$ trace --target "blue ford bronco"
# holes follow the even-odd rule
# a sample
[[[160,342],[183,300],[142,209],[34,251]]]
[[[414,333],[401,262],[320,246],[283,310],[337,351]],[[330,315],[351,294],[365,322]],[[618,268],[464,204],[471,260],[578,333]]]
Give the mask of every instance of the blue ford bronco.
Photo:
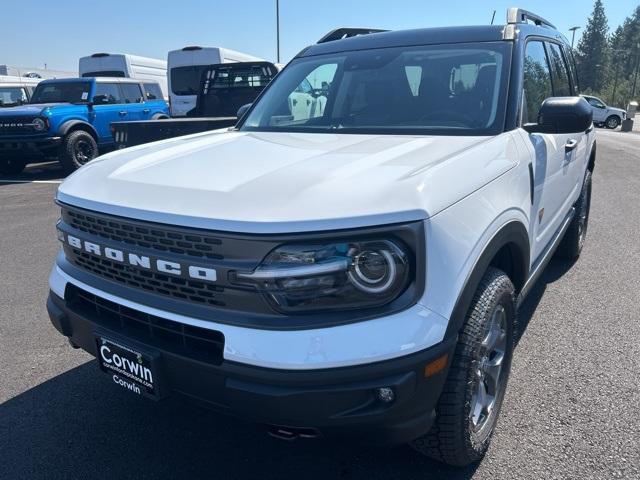
[[[157,83],[125,78],[71,78],[65,79],[45,80],[38,85],[29,104],[3,109],[0,113],[0,173],[11,174],[20,173],[27,164],[53,158],[59,160],[66,171],[70,173],[97,156],[101,150],[106,150],[113,146],[114,140],[110,130],[110,123],[120,120],[140,120],[168,118],[170,112]]]

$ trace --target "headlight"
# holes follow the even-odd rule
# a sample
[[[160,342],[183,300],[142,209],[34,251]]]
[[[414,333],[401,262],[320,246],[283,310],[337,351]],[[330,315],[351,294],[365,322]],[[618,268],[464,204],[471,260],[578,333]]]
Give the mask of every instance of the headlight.
[[[39,118],[35,118],[32,123],[33,128],[37,131],[41,131],[45,130],[46,126],[46,122],[43,119]]]
[[[390,303],[400,295],[410,283],[411,273],[409,253],[400,241],[380,240],[351,241],[317,244],[295,244],[282,246],[271,252],[256,270],[251,272],[233,271],[231,281],[235,283],[251,285],[263,292],[276,309],[286,312],[294,312],[378,307]]]

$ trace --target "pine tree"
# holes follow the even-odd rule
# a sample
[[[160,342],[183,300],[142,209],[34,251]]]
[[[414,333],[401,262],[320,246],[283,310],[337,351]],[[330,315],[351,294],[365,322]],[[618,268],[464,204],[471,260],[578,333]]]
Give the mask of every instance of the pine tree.
[[[608,70],[609,56],[608,31],[608,24],[602,0],[595,0],[594,8],[581,39],[578,44],[577,51],[578,67],[583,90],[589,90],[594,92],[598,92],[602,90],[609,79],[607,74]]]

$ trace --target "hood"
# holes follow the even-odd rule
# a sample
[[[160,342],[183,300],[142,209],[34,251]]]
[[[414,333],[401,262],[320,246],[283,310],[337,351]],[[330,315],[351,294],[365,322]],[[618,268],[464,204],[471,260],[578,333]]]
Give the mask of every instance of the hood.
[[[626,110],[620,108],[614,107],[608,107],[608,110],[612,112],[616,112],[621,114],[625,114],[626,116]]]
[[[509,132],[496,137],[395,136],[383,135],[258,133],[236,132],[215,133],[208,132],[113,152],[93,161],[69,177],[59,188],[58,200],[92,210],[151,221],[227,231],[275,233],[358,227],[422,219],[434,214],[513,167],[516,156]]]
[[[53,107],[64,107],[77,108],[77,105],[62,103],[43,103],[41,104],[26,104],[18,106],[7,107],[0,110],[0,116],[17,116],[21,115],[28,116],[35,116],[43,114],[44,111]]]

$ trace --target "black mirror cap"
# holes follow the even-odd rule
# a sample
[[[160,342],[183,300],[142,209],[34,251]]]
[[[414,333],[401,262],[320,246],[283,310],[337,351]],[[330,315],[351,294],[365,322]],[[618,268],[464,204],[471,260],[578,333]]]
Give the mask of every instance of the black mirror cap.
[[[576,96],[577,97],[552,97],[547,99],[543,102],[539,112],[537,124],[527,125],[523,128],[531,133],[537,133],[567,134],[584,132],[591,127],[593,119],[593,112],[591,106],[584,98]]]
[[[237,116],[237,120],[240,121],[242,118],[250,108],[252,105],[252,103],[247,103],[249,104],[242,105],[238,110],[236,116]]]

